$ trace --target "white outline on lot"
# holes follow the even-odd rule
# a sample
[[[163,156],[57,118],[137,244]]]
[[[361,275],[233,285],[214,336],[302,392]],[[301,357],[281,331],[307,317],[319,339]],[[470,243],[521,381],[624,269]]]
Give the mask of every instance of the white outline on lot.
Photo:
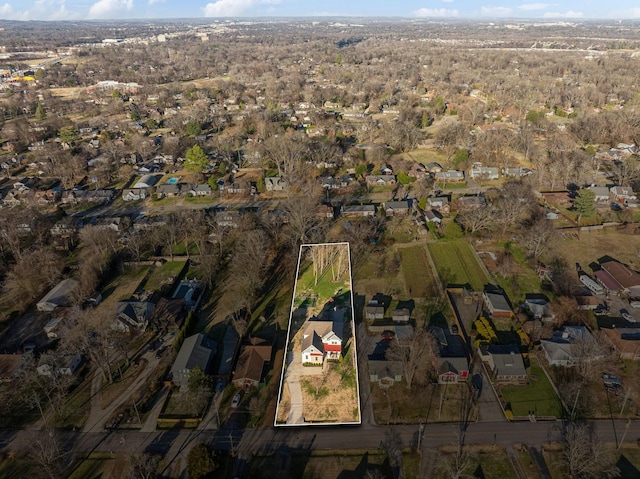
[[[307,426],[348,425],[360,425],[362,420],[362,411],[360,401],[358,361],[356,338],[352,269],[350,246],[348,242],[305,244],[300,245],[294,284],[294,289],[291,302],[287,337],[280,380],[274,425],[276,427]],[[289,351],[289,347],[293,314],[303,249],[322,245],[346,245],[349,264],[349,284],[350,294],[352,350],[348,353],[353,355],[353,360],[356,376],[356,390],[358,413],[358,420],[351,422],[305,422],[302,413],[302,396],[298,376],[288,383],[290,388],[291,404],[287,422],[283,423],[277,421],[287,370],[298,366],[302,367],[300,358],[294,357],[293,351]],[[323,372],[324,368],[306,368],[314,371],[318,374]],[[312,371],[305,371],[305,375],[313,374]],[[297,398],[294,403],[294,394]],[[288,367],[287,364],[293,365]]]

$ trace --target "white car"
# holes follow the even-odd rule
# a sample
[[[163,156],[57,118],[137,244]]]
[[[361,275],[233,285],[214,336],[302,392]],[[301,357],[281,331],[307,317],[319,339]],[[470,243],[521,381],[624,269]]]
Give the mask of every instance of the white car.
[[[633,323],[637,322],[634,316],[631,315],[628,311],[623,309],[624,310],[620,310],[621,316],[626,320]]]
[[[234,395],[231,404],[231,408],[237,408],[240,402],[241,397],[239,393],[238,393]]]

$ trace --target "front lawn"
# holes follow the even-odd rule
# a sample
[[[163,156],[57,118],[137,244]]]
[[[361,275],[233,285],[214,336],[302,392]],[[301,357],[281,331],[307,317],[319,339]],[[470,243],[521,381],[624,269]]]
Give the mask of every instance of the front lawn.
[[[538,416],[550,416],[561,417],[562,413],[562,405],[547,377],[535,358],[531,355],[531,365],[527,371],[529,382],[529,386],[499,387],[500,392],[507,403],[510,406],[514,416],[527,416],[531,410]]]

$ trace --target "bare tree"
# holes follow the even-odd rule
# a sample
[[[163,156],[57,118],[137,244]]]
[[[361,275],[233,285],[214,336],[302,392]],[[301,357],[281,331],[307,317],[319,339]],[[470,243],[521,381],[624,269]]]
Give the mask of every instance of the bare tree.
[[[563,454],[564,462],[568,470],[569,477],[573,479],[602,479],[619,477],[620,469],[615,465],[616,457],[614,452],[603,445],[597,436],[586,424],[576,423],[568,423],[563,432],[563,441],[564,449]]]
[[[539,258],[543,254],[552,246],[552,242],[555,238],[557,234],[555,229],[551,222],[545,218],[539,218],[534,221],[524,233],[520,235],[520,242],[525,248],[529,256],[535,259]]]
[[[162,455],[144,452],[135,452],[129,456],[129,467],[126,479],[154,479],[158,477],[158,468]]]
[[[35,461],[39,469],[51,479],[55,479],[59,478],[63,468],[62,466],[64,458],[67,454],[63,447],[57,432],[53,429],[49,428],[38,433],[30,443],[29,452],[30,457]]]
[[[411,340],[406,343],[402,343],[396,340],[392,344],[388,350],[386,356],[388,360],[402,361],[404,377],[407,389],[411,389],[414,383],[423,384],[428,380],[428,376],[432,368],[430,359],[434,350],[434,338],[428,330],[422,327],[417,327]]]
[[[472,234],[478,232],[478,233],[489,230],[495,225],[494,215],[492,209],[488,206],[483,206],[481,207],[463,211],[456,216],[456,221],[468,232]]]

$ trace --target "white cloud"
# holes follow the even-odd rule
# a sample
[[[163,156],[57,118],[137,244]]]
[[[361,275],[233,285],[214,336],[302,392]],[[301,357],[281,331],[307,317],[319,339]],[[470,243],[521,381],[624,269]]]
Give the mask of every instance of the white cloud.
[[[540,10],[544,10],[550,7],[554,6],[554,4],[542,3],[530,3],[526,4],[523,4],[518,6],[517,8],[521,10],[530,11]]]
[[[573,11],[569,10],[571,11],[563,12],[545,12],[544,17],[545,18],[552,18],[550,19],[557,18],[581,18],[584,16],[583,12]]]
[[[13,10],[12,6],[8,3],[6,3],[0,6],[0,14],[3,18],[7,18],[12,14]]]
[[[73,15],[66,9],[65,0],[36,0],[28,9],[22,10],[15,10],[11,4],[7,3],[0,5],[0,18],[23,21],[38,20],[65,20],[78,18],[78,15]]]
[[[151,5],[157,4],[159,3],[163,3],[166,1],[164,0],[148,0],[148,4]]]
[[[504,17],[511,16],[513,12],[511,8],[505,7],[481,6],[481,15],[487,17]]]
[[[426,8],[422,8],[413,12],[415,16],[420,17],[456,17],[460,15],[457,9],[447,9],[443,8],[435,9]]]
[[[451,3],[455,0],[440,0],[444,3]]]
[[[214,2],[208,3],[204,8],[204,13],[205,17],[223,17],[240,15],[248,11],[252,7],[266,4],[271,5],[280,3],[280,0],[217,0]]]
[[[106,19],[123,17],[128,12],[132,10],[134,5],[132,0],[100,0],[93,4],[89,11],[88,18],[95,19]]]

